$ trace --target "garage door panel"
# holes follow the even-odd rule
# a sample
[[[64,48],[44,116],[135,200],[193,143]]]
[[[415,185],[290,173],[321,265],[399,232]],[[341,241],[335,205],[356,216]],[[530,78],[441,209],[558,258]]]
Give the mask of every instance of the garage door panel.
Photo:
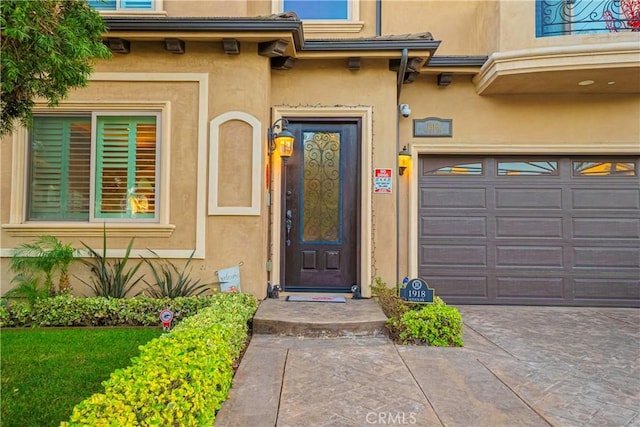
[[[496,267],[516,267],[539,268],[562,268],[564,264],[563,250],[563,246],[497,246]]]
[[[550,189],[522,188],[495,188],[496,204],[497,209],[516,208],[557,209],[562,209],[562,189],[558,188]]]
[[[430,288],[434,289],[435,294],[443,298],[458,297],[462,296],[476,298],[482,298],[486,299],[488,296],[488,283],[487,278],[483,276],[479,277],[469,276],[449,276],[425,275],[422,277],[426,277]]]
[[[622,209],[640,209],[640,191],[632,189],[624,190],[609,188],[604,189],[574,189],[572,193],[572,208],[577,210],[580,209],[599,210]]]
[[[627,248],[623,247],[574,247],[574,268],[598,269],[607,268],[613,269],[620,268],[628,268],[635,269],[640,268],[640,249],[632,247]]]
[[[421,208],[486,208],[486,189],[482,188],[460,189],[453,190],[447,186],[443,188],[431,188],[426,192],[421,195]]]
[[[421,222],[420,233],[420,237],[454,237],[458,236],[477,237],[487,237],[487,221],[485,217],[450,217],[424,216],[420,218]]]
[[[486,268],[487,264],[487,249],[485,245],[422,245],[422,254],[421,265],[427,267],[436,266],[475,267],[481,266]]]
[[[590,300],[636,300],[640,299],[640,279],[636,280],[613,278],[592,278],[576,279],[573,281],[575,292],[575,299]]]
[[[564,279],[560,277],[530,278],[520,277],[497,277],[497,298],[522,298],[565,299],[565,292]]]
[[[496,234],[498,238],[523,238],[538,237],[563,238],[563,221],[562,217],[550,218],[514,217],[496,217]]]
[[[572,237],[577,238],[585,238],[608,239],[614,238],[627,240],[640,239],[640,219],[636,218],[619,218],[615,219],[607,218],[572,218]]]
[[[640,156],[582,156],[519,156],[486,157],[420,156],[418,179],[419,272],[445,301],[458,304],[468,303],[511,304],[640,306]],[[461,162],[479,166],[472,175],[469,168],[460,166]]]

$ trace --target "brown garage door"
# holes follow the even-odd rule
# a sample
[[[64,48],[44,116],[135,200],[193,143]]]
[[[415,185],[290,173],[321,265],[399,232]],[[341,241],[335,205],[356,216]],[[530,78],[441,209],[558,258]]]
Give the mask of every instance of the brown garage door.
[[[488,304],[640,306],[640,197],[639,158],[482,157],[474,158],[426,156],[419,158],[419,273],[447,303]]]

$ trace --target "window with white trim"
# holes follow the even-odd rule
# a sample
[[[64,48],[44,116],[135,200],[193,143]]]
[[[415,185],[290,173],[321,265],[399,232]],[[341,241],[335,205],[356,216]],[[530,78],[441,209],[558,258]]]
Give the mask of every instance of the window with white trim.
[[[322,1],[312,0],[283,0],[283,11],[294,11],[301,20],[350,20],[350,0],[326,0]]]
[[[160,145],[160,113],[100,112],[60,115],[36,115],[29,139],[27,201],[27,221],[81,221],[88,222],[130,221],[158,222],[159,149]]]
[[[88,4],[93,8],[99,11],[155,11],[160,9],[160,0],[88,0]]]
[[[272,0],[272,9],[273,13],[279,13],[291,11],[295,12],[301,20],[305,22],[305,32],[310,28],[313,32],[322,31],[345,32],[360,31],[362,26],[360,20],[360,0],[325,0],[321,1],[313,0]],[[315,28],[318,24],[322,27]]]

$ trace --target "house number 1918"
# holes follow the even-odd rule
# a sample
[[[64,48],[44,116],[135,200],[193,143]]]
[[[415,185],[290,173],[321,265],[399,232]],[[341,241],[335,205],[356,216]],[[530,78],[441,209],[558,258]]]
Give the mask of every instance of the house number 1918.
[[[420,291],[414,290],[408,290],[408,295],[409,297],[426,298],[427,294],[428,293],[424,290],[418,290]]]

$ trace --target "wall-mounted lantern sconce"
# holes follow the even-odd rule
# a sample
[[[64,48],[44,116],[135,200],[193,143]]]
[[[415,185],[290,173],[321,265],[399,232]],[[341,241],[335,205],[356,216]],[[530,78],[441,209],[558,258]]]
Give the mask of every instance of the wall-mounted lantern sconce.
[[[411,166],[411,153],[408,151],[406,146],[404,146],[400,152],[398,154],[398,159],[399,175],[403,175],[407,167]]]
[[[288,120],[282,118],[277,120],[276,120],[268,130],[268,151],[270,155],[276,150],[285,163],[287,162],[288,158],[292,155],[295,138],[293,134],[288,129]],[[275,129],[282,129],[278,134]],[[282,124],[278,124],[279,121]]]

